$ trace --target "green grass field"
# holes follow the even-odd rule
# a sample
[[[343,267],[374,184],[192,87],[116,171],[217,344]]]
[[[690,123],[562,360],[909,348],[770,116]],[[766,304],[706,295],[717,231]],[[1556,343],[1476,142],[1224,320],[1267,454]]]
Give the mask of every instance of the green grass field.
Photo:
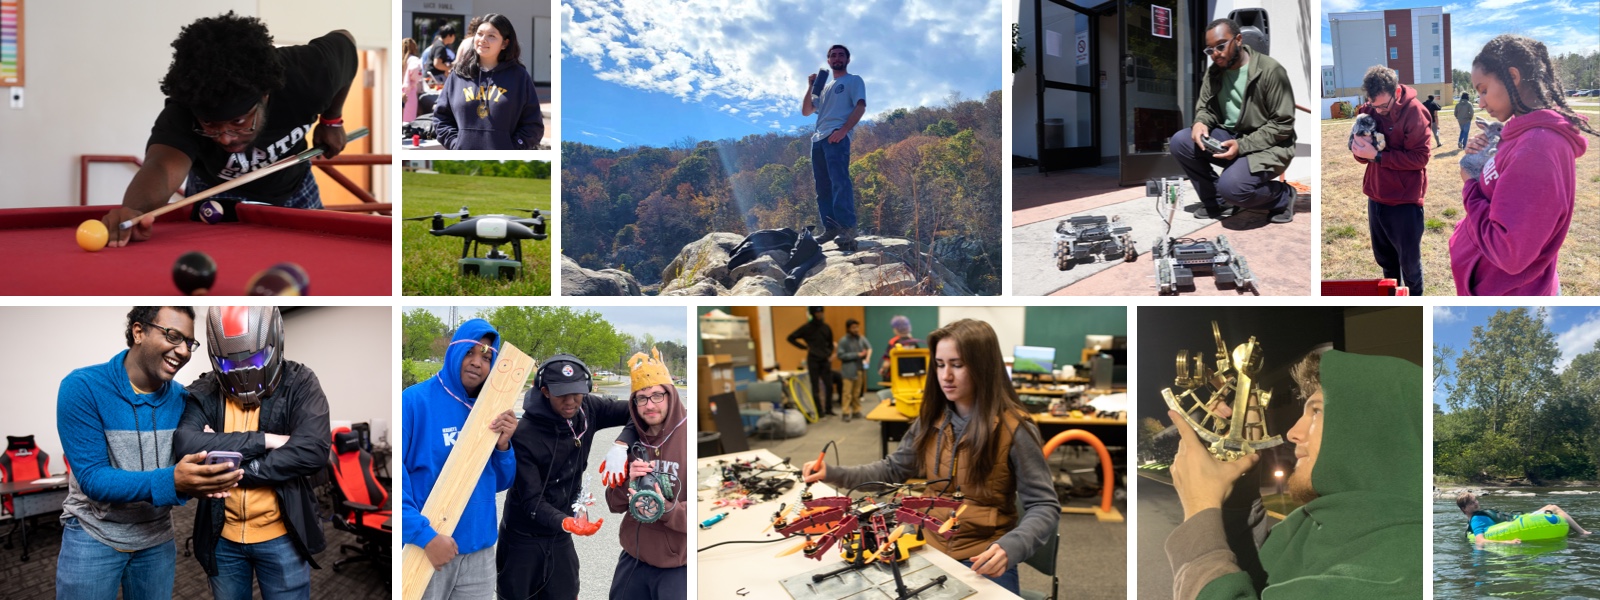
[[[402,293],[410,296],[506,295],[547,296],[551,294],[552,240],[522,242],[524,275],[516,282],[461,275],[457,263],[462,251],[462,238],[429,235],[430,221],[402,221]],[[498,214],[518,215],[513,208],[533,208],[544,211],[548,232],[553,234],[557,226],[551,209],[551,180],[408,173],[402,174],[402,214],[408,217],[457,212],[465,205],[473,215]],[[480,247],[479,256],[487,255],[488,247]],[[510,256],[510,245],[500,249]]]

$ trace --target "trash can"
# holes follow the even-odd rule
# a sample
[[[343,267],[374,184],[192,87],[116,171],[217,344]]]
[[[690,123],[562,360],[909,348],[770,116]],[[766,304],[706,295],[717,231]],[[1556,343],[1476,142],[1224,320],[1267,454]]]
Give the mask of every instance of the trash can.
[[[1065,132],[1064,119],[1060,118],[1046,118],[1044,122],[1045,149],[1060,149],[1065,147]]]

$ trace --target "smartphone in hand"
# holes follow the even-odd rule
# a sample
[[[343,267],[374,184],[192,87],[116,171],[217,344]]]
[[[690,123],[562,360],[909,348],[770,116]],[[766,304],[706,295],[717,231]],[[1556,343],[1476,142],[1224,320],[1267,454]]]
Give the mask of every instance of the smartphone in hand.
[[[203,464],[210,465],[226,463],[231,465],[230,471],[239,469],[242,462],[242,456],[239,452],[225,451],[210,451],[205,459]]]

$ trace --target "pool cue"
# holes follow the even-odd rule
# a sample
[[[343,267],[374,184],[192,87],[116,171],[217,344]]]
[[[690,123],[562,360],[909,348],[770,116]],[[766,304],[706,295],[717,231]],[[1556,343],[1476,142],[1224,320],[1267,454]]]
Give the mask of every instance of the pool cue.
[[[322,155],[324,151],[320,148],[311,148],[291,157],[287,157],[266,167],[258,169],[240,177],[166,205],[129,220],[122,221],[119,226],[119,230],[129,230],[138,219],[157,217],[261,178]],[[353,131],[346,137],[346,143],[362,138],[370,133],[368,128],[363,127]]]

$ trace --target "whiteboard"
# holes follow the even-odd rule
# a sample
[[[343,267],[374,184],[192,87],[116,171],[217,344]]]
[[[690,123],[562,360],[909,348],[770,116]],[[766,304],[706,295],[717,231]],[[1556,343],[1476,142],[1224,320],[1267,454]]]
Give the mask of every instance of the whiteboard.
[[[1009,357],[1015,346],[1024,344],[1026,307],[972,307],[944,306],[939,309],[939,323],[941,327],[958,320],[968,318],[987,322],[996,331],[1002,355]]]

